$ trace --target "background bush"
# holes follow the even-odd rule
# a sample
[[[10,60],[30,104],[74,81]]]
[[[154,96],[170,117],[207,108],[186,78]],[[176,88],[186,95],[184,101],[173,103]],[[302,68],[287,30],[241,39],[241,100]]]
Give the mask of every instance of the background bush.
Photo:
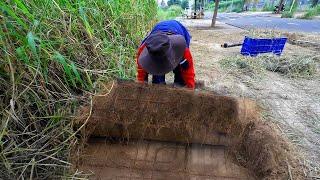
[[[183,11],[184,10],[180,7],[182,6],[176,5],[172,5],[167,8],[158,8],[158,19],[163,20],[173,19],[177,17],[182,15]]]
[[[284,11],[281,16],[281,18],[293,18],[294,13],[293,12],[285,11]]]
[[[263,7],[262,10],[263,11],[273,11],[275,9],[275,5],[269,4],[271,3],[266,2]]]
[[[307,10],[307,12],[300,18],[307,19],[311,19],[316,16],[319,15],[320,15],[320,5],[318,5],[314,7]]]

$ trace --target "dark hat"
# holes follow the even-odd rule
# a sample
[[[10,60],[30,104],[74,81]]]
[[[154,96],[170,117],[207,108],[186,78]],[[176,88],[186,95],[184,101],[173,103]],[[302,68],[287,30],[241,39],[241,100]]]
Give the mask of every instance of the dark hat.
[[[150,74],[155,75],[163,75],[171,71],[176,68],[182,59],[184,54],[184,51],[186,47],[186,41],[182,35],[168,35],[162,32],[159,32],[152,34],[147,38],[145,42],[146,48],[142,52],[139,57],[138,62],[144,70]]]

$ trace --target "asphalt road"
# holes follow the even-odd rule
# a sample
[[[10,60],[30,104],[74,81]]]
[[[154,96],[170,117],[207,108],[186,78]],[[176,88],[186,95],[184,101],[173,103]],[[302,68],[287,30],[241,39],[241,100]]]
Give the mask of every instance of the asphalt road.
[[[291,32],[301,32],[316,33],[320,33],[320,19],[314,20],[295,19],[291,18],[283,18],[275,17],[274,15],[270,14],[253,14],[247,15],[235,13],[219,13],[218,16],[217,20],[233,26],[238,27],[244,29],[258,28],[265,29],[272,29],[283,30]],[[208,19],[212,17],[212,13],[206,13],[205,18],[209,18]]]

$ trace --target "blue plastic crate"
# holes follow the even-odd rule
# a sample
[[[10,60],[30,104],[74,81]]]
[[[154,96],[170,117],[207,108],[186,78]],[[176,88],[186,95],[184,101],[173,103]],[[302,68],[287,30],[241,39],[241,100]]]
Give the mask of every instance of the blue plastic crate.
[[[245,37],[242,47],[241,52],[242,55],[249,56],[256,56],[261,53],[273,53],[280,56],[286,43],[287,39],[288,38],[283,37],[283,38],[261,39],[256,39],[248,37]]]

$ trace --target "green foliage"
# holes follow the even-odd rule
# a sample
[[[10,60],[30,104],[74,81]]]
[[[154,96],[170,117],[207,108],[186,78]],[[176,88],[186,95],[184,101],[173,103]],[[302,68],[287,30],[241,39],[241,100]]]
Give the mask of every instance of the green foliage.
[[[274,5],[269,3],[265,3],[262,9],[262,11],[273,11],[275,7]]]
[[[314,7],[307,10],[307,12],[300,18],[305,19],[311,19],[316,16],[319,15],[320,15],[320,5],[318,5]]]
[[[294,14],[293,10],[292,12],[288,11],[284,11],[281,16],[281,18],[293,18]]]
[[[134,78],[135,70],[135,60],[136,49],[142,39],[155,22],[155,15],[158,7],[154,0],[127,0],[115,1],[93,0],[79,0],[75,1],[63,0],[13,0],[11,1],[0,1],[0,117],[1,124],[0,129],[0,179],[40,179],[58,179],[69,172],[70,163],[68,157],[72,145],[76,143],[75,134],[71,122],[78,106],[89,102],[89,95],[95,93],[99,88],[99,84],[114,77],[127,78]]]
[[[242,7],[237,6],[233,8],[232,8],[231,12],[235,12],[238,13],[242,12]]]
[[[297,11],[298,5],[298,0],[291,0],[289,4],[288,2],[285,8],[287,10],[283,12],[281,18],[293,18],[296,11]]]
[[[230,1],[232,0],[227,0],[225,1],[220,1],[219,4],[219,11],[223,11],[227,10],[227,8],[231,7],[231,9],[235,9],[236,10],[232,10],[230,11],[236,12],[241,8],[242,11],[242,5],[243,1],[241,0],[236,0]],[[215,4],[213,3],[211,3],[208,7],[209,10],[214,10]]]
[[[189,0],[182,0],[181,4],[181,8],[184,9],[188,8],[189,6]]]
[[[168,6],[177,5],[181,5],[181,0],[168,0],[167,4]]]
[[[312,0],[311,8],[312,7],[313,7],[317,6],[320,1],[318,0]]]
[[[174,5],[170,6],[170,7],[166,9],[160,8],[158,8],[158,19],[163,20],[173,19],[181,15],[182,15],[183,11],[184,10],[180,7],[182,6],[175,5]]]

